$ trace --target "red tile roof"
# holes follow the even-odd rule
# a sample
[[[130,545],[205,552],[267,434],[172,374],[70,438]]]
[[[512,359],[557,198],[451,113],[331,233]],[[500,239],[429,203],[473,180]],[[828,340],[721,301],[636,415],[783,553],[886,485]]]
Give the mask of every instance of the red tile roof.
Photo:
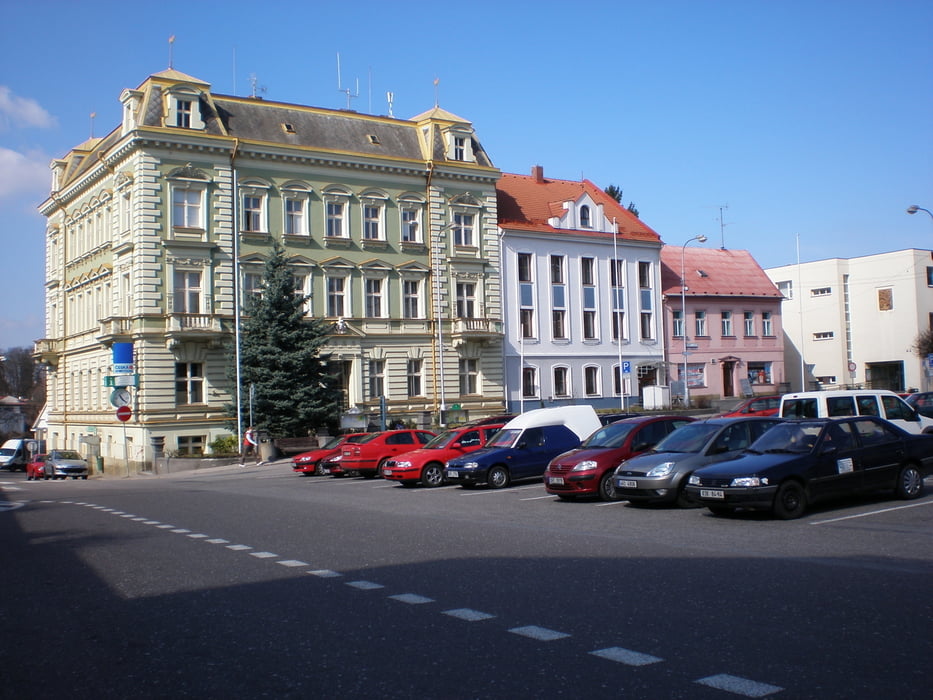
[[[541,177],[540,181],[534,176],[504,173],[497,184],[499,225],[504,228],[541,231],[566,232],[566,229],[558,229],[551,226],[548,219],[564,216],[563,202],[578,200],[585,192],[598,204],[602,204],[604,213],[610,220],[615,218],[620,237],[631,240],[660,241],[659,235],[592,182],[585,179],[581,182]],[[609,232],[585,229],[572,231],[576,234],[608,236]]]
[[[680,295],[682,260],[687,289],[686,296],[734,296],[782,298],[781,293],[747,250],[738,250],[696,247],[692,245],[686,247],[666,245],[661,248],[661,276],[662,292],[666,295]]]

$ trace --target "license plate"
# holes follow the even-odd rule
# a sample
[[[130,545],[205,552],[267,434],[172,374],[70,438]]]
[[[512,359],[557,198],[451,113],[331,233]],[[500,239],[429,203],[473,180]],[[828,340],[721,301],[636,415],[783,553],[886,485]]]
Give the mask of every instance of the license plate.
[[[552,485],[563,485],[565,480],[561,477],[550,477],[549,482]]]
[[[448,471],[450,472],[446,472],[447,479],[448,478],[459,478],[459,474],[458,472]]]
[[[632,480],[621,480],[617,482],[617,486],[620,488],[632,489],[636,489],[638,485],[636,481]]]
[[[710,490],[702,489],[700,493],[701,498],[724,499],[724,490]]]

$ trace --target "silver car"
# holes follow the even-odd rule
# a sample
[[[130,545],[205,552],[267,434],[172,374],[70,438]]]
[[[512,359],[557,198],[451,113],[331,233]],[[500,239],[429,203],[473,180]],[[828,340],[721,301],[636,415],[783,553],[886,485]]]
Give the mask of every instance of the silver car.
[[[48,455],[44,469],[44,479],[63,479],[70,477],[74,479],[81,478],[86,480],[88,476],[88,463],[79,453],[73,450],[51,450]]]
[[[693,422],[676,429],[655,446],[652,451],[622,462],[615,470],[614,483],[618,498],[637,503],[675,503],[682,507],[696,506],[686,494],[686,487],[689,476],[697,468],[735,458],[754,441],[782,420],[776,417],[732,418],[717,418]]]

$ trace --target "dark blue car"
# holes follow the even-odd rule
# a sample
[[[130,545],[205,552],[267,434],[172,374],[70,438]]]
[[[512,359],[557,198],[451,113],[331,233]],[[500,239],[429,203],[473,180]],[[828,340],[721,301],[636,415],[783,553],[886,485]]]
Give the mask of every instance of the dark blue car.
[[[869,416],[835,419],[817,419],[786,421],[773,427],[736,459],[696,470],[690,477],[687,488],[689,496],[719,515],[738,509],[768,510],[781,519],[799,518],[811,502],[865,492],[889,490],[902,499],[918,498],[923,492],[923,480],[933,466],[933,437],[909,433],[883,419]]]

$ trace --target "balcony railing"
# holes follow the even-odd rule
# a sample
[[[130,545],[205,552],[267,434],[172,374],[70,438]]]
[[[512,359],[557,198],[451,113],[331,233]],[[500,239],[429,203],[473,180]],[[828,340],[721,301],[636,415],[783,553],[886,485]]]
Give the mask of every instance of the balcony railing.
[[[451,332],[454,345],[458,345],[468,341],[484,343],[502,336],[502,322],[496,319],[482,318],[456,318],[451,320]]]
[[[128,317],[110,317],[99,320],[99,330],[97,336],[98,341],[104,343],[112,342],[119,338],[131,336],[132,330],[132,319]]]
[[[202,336],[224,332],[220,317],[212,314],[196,314],[174,313],[166,316],[166,334],[174,337],[185,336]]]

